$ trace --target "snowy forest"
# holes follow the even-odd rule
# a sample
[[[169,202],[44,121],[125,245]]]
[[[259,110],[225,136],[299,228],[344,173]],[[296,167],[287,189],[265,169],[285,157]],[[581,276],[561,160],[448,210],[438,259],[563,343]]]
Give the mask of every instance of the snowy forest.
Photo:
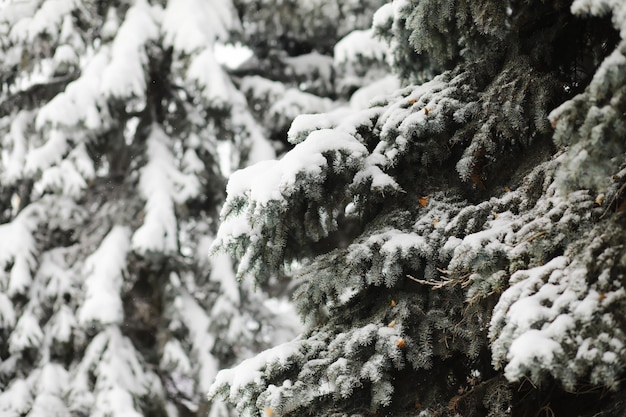
[[[0,0],[0,417],[271,417],[294,416],[371,417],[624,417],[626,410],[626,1],[615,0]]]

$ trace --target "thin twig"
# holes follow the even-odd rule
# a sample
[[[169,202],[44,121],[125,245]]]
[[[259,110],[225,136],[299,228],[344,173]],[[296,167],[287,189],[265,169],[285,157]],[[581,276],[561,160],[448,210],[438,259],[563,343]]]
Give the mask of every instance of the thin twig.
[[[434,290],[443,288],[447,286],[453,286],[459,284],[463,287],[467,286],[470,282],[466,279],[471,275],[469,273],[457,278],[453,278],[442,277],[442,280],[438,281],[432,281],[420,279],[414,277],[410,275],[406,275],[406,277],[420,284],[430,286]]]

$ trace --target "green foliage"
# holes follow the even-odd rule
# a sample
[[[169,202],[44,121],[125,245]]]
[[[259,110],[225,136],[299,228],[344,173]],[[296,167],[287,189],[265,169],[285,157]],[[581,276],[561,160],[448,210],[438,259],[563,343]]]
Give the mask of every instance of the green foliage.
[[[624,315],[624,160],[625,8],[620,2],[598,1],[554,2],[396,1],[381,8],[374,17],[375,30],[391,44],[394,68],[406,83],[414,83],[371,102],[367,109],[339,109],[326,114],[296,117],[287,136],[297,146],[280,161],[243,170],[232,177],[216,246],[240,257],[239,276],[251,275],[260,282],[286,268],[298,273],[295,301],[308,330],[291,345],[280,346],[218,376],[211,395],[224,394],[248,415],[433,415],[499,416],[573,412],[566,393],[588,385],[617,391],[626,366]],[[522,395],[525,380],[535,384],[534,394]],[[243,384],[236,376],[253,370],[255,377]],[[547,393],[545,401],[533,403],[532,396]],[[581,413],[602,408],[588,405]],[[255,179],[264,171],[264,182]]]

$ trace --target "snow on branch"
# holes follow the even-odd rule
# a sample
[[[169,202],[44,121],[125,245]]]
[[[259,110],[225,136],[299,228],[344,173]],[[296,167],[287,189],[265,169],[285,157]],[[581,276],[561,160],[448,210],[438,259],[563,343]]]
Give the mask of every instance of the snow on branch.
[[[165,43],[174,47],[176,51],[189,54],[213,45],[218,40],[226,40],[230,31],[238,28],[240,24],[234,8],[229,0],[215,0],[211,1],[193,0],[168,0],[162,21],[162,29],[165,34]]]
[[[336,335],[323,331],[316,332],[307,339],[297,339],[267,350],[231,369],[220,371],[213,386],[209,392],[210,397],[222,396],[228,398],[242,415],[254,415],[260,411],[268,415],[292,415],[315,407],[316,401],[323,401],[330,396],[334,398],[349,399],[358,391],[365,390],[372,394],[372,403],[359,404],[365,409],[388,405],[395,390],[389,378],[389,369],[403,369],[405,364],[402,352],[409,340],[402,337],[403,326],[376,322],[355,327]],[[297,370],[297,379],[284,378],[284,373],[286,369]],[[258,398],[255,403],[247,402],[248,396],[252,393]]]
[[[65,89],[41,107],[37,114],[36,121],[37,128],[41,130],[48,124],[54,127],[60,126],[69,127],[74,127],[82,123],[91,130],[105,127],[108,120],[108,114],[106,110],[105,101],[101,93],[101,85],[103,73],[110,60],[110,49],[109,45],[105,45],[88,60],[77,79],[69,83]]]
[[[490,328],[494,365],[498,368],[504,367],[505,376],[510,380],[518,380],[525,376],[530,376],[532,380],[540,381],[544,372],[550,373],[572,390],[584,376],[590,375],[592,383],[612,387],[616,387],[626,359],[625,335],[617,323],[616,309],[626,293],[622,287],[605,273],[592,283],[588,282],[588,274],[596,265],[586,265],[579,259],[573,261],[571,252],[540,266],[515,272],[510,279],[511,285],[502,295],[494,310]],[[612,250],[608,249],[593,261],[587,257],[604,244],[599,238],[582,254],[585,261],[611,268],[615,261],[612,257]]]
[[[31,409],[32,397],[31,388],[26,380],[22,378],[17,378],[12,381],[0,395],[0,411],[7,413],[13,413],[11,415],[18,415],[27,413]]]
[[[9,351],[13,354],[21,352],[28,349],[39,349],[43,341],[44,335],[39,323],[38,317],[31,311],[25,311],[17,322],[14,330],[9,339]]]
[[[174,318],[180,320],[188,330],[190,334],[191,356],[194,362],[194,372],[197,372],[199,386],[202,391],[207,392],[219,368],[218,360],[211,352],[215,343],[215,336],[207,331],[210,327],[211,323],[211,319],[207,313],[194,299],[194,298],[181,288],[182,292],[173,302]],[[177,367],[183,366],[184,369],[184,363],[179,363]]]
[[[21,212],[12,222],[0,225],[0,289],[11,297],[18,294],[26,294],[33,280],[32,273],[35,269],[37,265],[35,240],[33,234],[38,224],[38,208],[30,207]]]
[[[222,370],[218,373],[212,386],[209,392],[209,397],[215,397],[219,395],[226,395],[232,401],[236,400],[240,391],[247,388],[253,387],[257,388],[263,385],[266,378],[271,370],[267,368],[268,363],[277,368],[285,368],[297,358],[301,356],[300,352],[303,347],[303,341],[296,338],[296,340],[269,349],[252,358],[245,360],[234,368]],[[236,406],[240,413],[243,409],[244,403],[238,403]]]
[[[126,256],[130,249],[130,230],[123,226],[114,226],[102,242],[97,250],[86,259],[84,269],[87,276],[85,280],[86,293],[84,302],[79,313],[79,320],[81,324],[88,325],[95,322],[104,325],[115,323],[120,324],[123,320],[124,313],[120,293],[126,267]]]
[[[416,148],[422,153],[423,168],[413,164],[414,170],[427,169],[427,165],[446,156],[447,152],[436,141],[443,127],[464,104],[459,98],[461,79],[448,80],[449,75],[444,75],[424,85],[400,90],[365,110],[337,111],[322,115],[301,116],[295,120],[289,132],[289,139],[297,145],[279,161],[266,161],[235,173],[231,176],[227,189],[228,197],[222,212],[223,221],[213,248],[227,248],[241,259],[238,275],[269,270],[280,266],[289,235],[306,244],[323,239],[334,229],[337,215],[356,195],[364,201],[373,196],[379,198],[404,191],[391,173],[405,156]],[[274,249],[270,255],[261,254],[267,243]],[[374,142],[377,135],[382,139],[378,144]]]
[[[146,75],[148,60],[145,49],[149,41],[156,41],[159,36],[159,26],[156,17],[156,9],[151,6],[144,0],[138,0],[126,13],[125,19],[119,29],[111,46],[111,57],[102,74],[101,91],[104,95],[119,98],[133,98],[144,99],[146,88]]]
[[[172,253],[178,250],[178,229],[175,211],[175,204],[182,204],[190,198],[197,196],[200,191],[200,183],[195,173],[185,174],[178,169],[175,157],[170,148],[170,140],[161,127],[155,124],[151,128],[146,144],[146,151],[147,163],[140,171],[139,190],[146,202],[144,220],[141,227],[134,232],[132,239],[132,246],[133,250],[143,253],[149,252]]]
[[[258,117],[262,119],[265,126],[269,128],[270,132],[277,132],[288,128],[294,119],[303,114],[326,112],[330,111],[335,105],[332,100],[311,94],[293,87],[289,88],[280,82],[274,81],[255,75],[242,78],[240,88],[253,108],[260,109]]]
[[[73,198],[79,198],[88,185],[88,181],[94,180],[95,174],[94,162],[88,154],[84,143],[80,143],[72,149],[69,153],[58,165],[52,166],[44,170],[40,178],[34,185],[34,190],[37,194],[42,195],[47,191],[59,192],[61,194]]]
[[[153,372],[146,369],[139,353],[128,338],[121,333],[119,327],[113,325],[106,328],[95,337],[88,346],[82,359],[74,373],[74,378],[70,383],[70,392],[69,401],[73,409],[86,410],[91,410],[98,416],[113,415],[122,415],[130,417],[138,417],[142,415],[137,409],[137,400],[141,397],[151,395],[157,396],[164,390],[158,378]]]
[[[194,55],[191,59],[190,64],[185,74],[185,78],[189,84],[190,90],[196,88],[200,89],[202,95],[206,102],[216,106],[225,106],[230,105],[236,92],[234,86],[226,73],[216,60],[214,52],[210,47],[199,53]]]
[[[229,0],[217,0],[209,2],[194,0],[169,0],[164,10],[161,22],[161,29],[164,34],[164,44],[174,48],[173,58],[174,62],[172,68],[186,83],[190,91],[198,90],[207,103],[216,106],[227,106],[232,104],[236,90],[230,79],[216,59],[214,45],[219,40],[226,41],[231,31],[239,29],[240,24],[235,9]]]
[[[336,65],[347,62],[357,61],[359,57],[364,58],[368,58],[380,61],[384,61],[389,50],[389,46],[383,41],[375,37],[373,28],[366,30],[356,30],[347,35],[334,46],[334,60]]]
[[[16,321],[16,316],[13,304],[10,299],[6,294],[0,292],[0,328],[14,328]]]
[[[12,184],[19,180],[23,174],[25,159],[26,159],[28,143],[28,128],[33,116],[31,111],[23,110],[15,114],[11,123],[8,134],[4,136],[2,143],[6,147],[2,155],[2,179],[9,184]]]
[[[44,33],[49,35],[55,34],[59,32],[58,28],[60,27],[64,17],[75,9],[77,5],[77,0],[45,0],[38,8],[31,18],[24,20],[22,24],[15,27],[11,32],[11,39],[20,42],[32,42],[38,36]]]
[[[53,363],[47,363],[41,369],[34,372],[29,376],[29,382],[32,386],[31,388],[34,394],[34,400],[30,411],[28,415],[34,417],[41,417],[67,415],[69,412],[68,408],[64,400],[67,394],[70,376],[68,371],[64,367],[59,364]]]
[[[234,173],[230,178],[227,188],[228,196],[221,214],[223,221],[212,248],[232,249],[246,254],[239,266],[238,275],[242,275],[262,266],[258,259],[254,259],[261,246],[272,245],[278,250],[272,255],[274,266],[282,255],[288,232],[282,227],[277,227],[274,214],[281,212],[288,216],[299,216],[299,213],[289,213],[289,206],[297,197],[319,204],[321,211],[328,200],[323,191],[324,186],[335,177],[339,178],[348,172],[358,170],[363,158],[367,153],[367,149],[352,135],[334,130],[320,130],[310,134],[308,140],[299,144],[279,161],[264,161]]]

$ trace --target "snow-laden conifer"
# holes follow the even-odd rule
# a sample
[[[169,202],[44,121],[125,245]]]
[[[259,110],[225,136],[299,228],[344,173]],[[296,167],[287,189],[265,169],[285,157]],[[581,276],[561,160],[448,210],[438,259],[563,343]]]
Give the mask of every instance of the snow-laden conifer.
[[[204,397],[217,371],[293,334],[291,321],[276,318],[264,290],[237,285],[230,257],[208,261],[208,246],[214,238],[217,213],[222,202],[225,171],[221,169],[220,143],[230,143],[230,165],[238,167],[276,155],[244,97],[217,60],[215,46],[243,27],[230,0],[101,2],[65,0],[8,1],[0,6],[0,415],[58,416],[229,415],[233,412],[222,404],[210,405]]]
[[[405,86],[372,99],[367,106],[296,117],[287,136],[296,146],[280,160],[255,165],[232,175],[214,249],[224,249],[240,258],[239,275],[252,275],[259,283],[284,269],[297,270],[296,306],[307,327],[301,337],[218,374],[210,395],[226,397],[244,415],[417,415],[424,416],[595,415],[613,415],[624,407],[619,392],[625,368],[623,243],[624,137],[624,8],[620,2],[589,1],[533,3],[499,2],[395,1],[381,7],[373,18],[375,30],[390,46],[388,59]],[[608,389],[605,403],[597,403],[597,394]],[[267,172],[267,181],[258,180],[259,172]]]

